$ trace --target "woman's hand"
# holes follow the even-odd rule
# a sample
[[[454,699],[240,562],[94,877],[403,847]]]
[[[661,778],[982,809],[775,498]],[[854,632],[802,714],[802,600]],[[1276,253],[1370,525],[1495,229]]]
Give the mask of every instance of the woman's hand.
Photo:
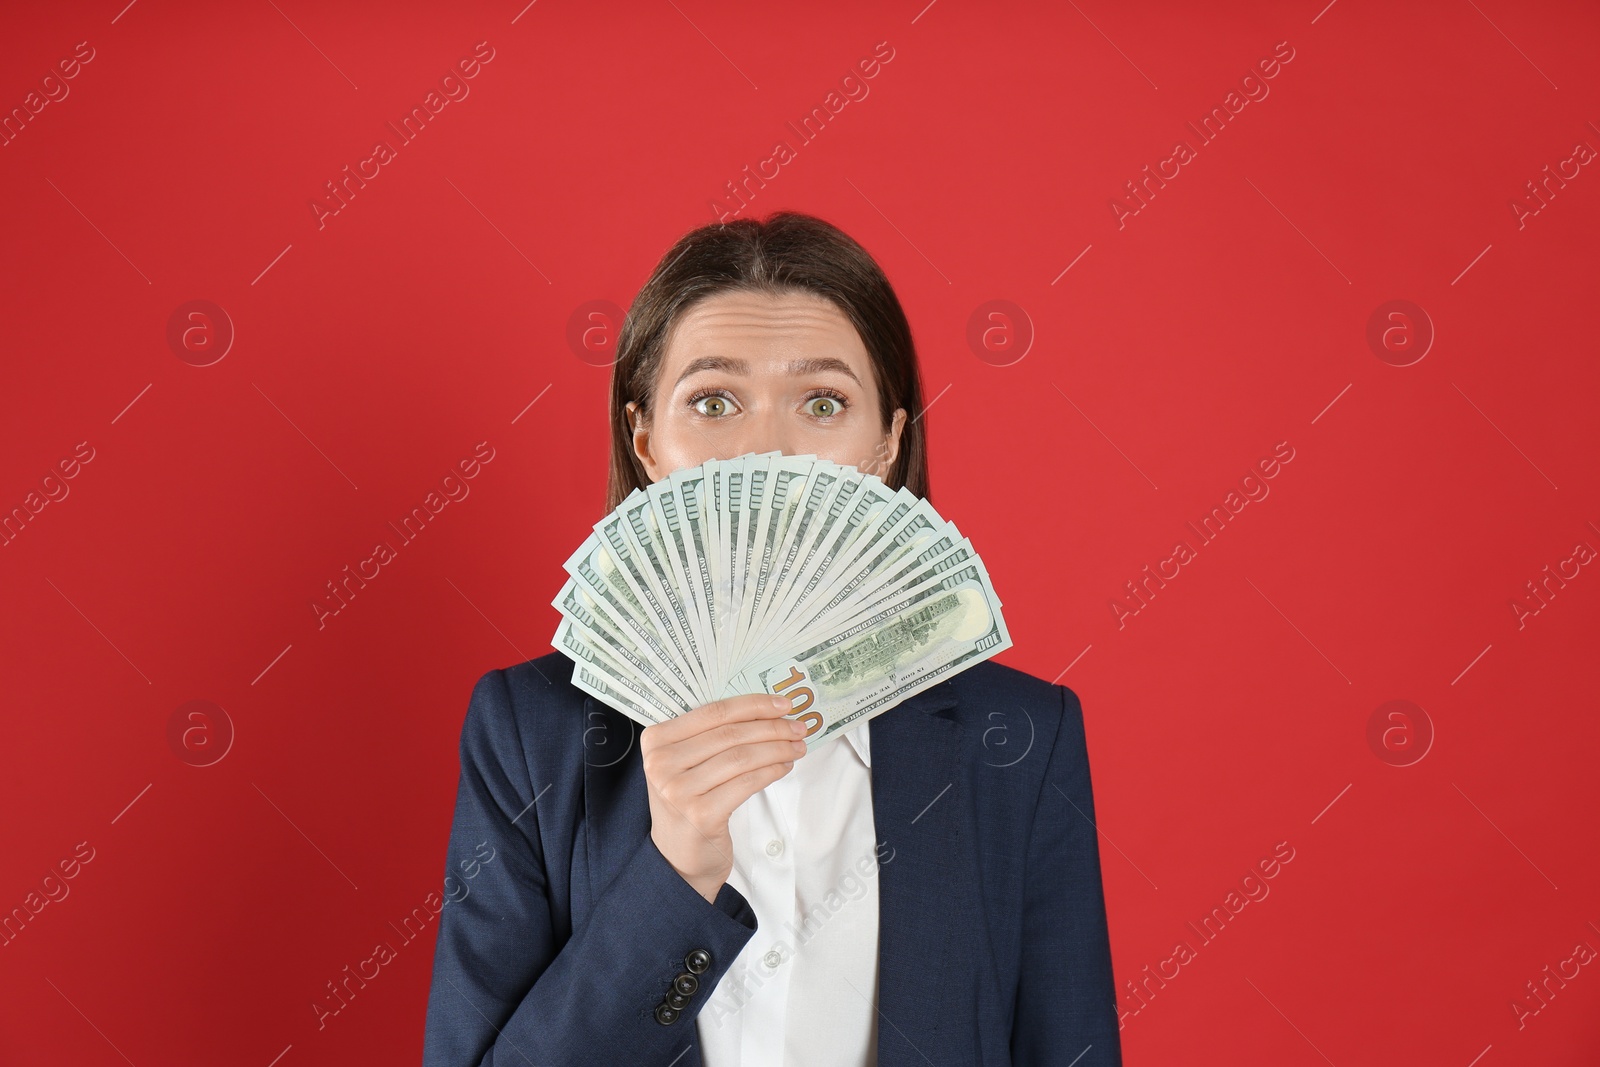
[[[788,697],[757,694],[736,696],[701,706],[685,714],[645,728],[641,734],[641,756],[646,778],[654,844],[666,859],[707,901],[713,901],[732,870],[733,847],[728,828],[730,814],[751,795],[785,775],[805,752],[804,724],[784,717],[793,708]]]

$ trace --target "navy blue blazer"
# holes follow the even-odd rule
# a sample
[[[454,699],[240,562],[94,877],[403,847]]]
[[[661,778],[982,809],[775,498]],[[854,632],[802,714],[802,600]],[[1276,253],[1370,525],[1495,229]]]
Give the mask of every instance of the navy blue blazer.
[[[426,1018],[424,1067],[591,1067],[703,1067],[694,1018],[758,925],[748,901],[729,883],[709,903],[677,873],[654,845],[636,723],[571,685],[572,661],[555,653],[483,675],[475,685],[460,737],[461,769]],[[871,790],[879,860],[879,1067],[1112,1066],[1122,1061],[1083,719],[1075,693],[991,660],[977,664],[870,720]],[[686,972],[697,988],[670,1023],[655,1011]]]

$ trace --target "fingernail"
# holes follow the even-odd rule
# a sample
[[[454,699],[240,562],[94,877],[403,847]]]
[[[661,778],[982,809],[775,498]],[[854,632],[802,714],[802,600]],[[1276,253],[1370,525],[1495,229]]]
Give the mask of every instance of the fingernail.
[[[791,702],[789,698],[784,696],[772,696],[771,701],[772,707],[787,710],[791,707]]]
[[[803,737],[806,732],[806,725],[796,720],[791,722],[791,732],[797,737]]]

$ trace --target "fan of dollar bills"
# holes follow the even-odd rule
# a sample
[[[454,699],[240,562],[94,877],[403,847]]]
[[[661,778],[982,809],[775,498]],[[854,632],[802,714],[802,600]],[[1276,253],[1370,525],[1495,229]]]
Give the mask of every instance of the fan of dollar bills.
[[[773,452],[709,461],[636,490],[599,524],[564,566],[570,577],[553,603],[563,616],[551,643],[574,661],[574,685],[646,726],[728,696],[764,692],[789,696],[812,745],[869,719],[935,683],[1012,646],[985,566],[965,537],[913,492],[891,489],[878,477],[828,460]]]

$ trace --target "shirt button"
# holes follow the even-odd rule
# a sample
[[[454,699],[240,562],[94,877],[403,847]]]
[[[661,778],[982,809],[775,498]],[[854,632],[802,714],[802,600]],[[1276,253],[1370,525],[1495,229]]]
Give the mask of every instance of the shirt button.
[[[782,839],[771,839],[766,846],[766,851],[769,856],[774,857],[781,855],[784,849],[784,843]]]
[[[763,960],[769,968],[775,969],[782,963],[782,956],[777,950],[771,950],[764,955]]]

